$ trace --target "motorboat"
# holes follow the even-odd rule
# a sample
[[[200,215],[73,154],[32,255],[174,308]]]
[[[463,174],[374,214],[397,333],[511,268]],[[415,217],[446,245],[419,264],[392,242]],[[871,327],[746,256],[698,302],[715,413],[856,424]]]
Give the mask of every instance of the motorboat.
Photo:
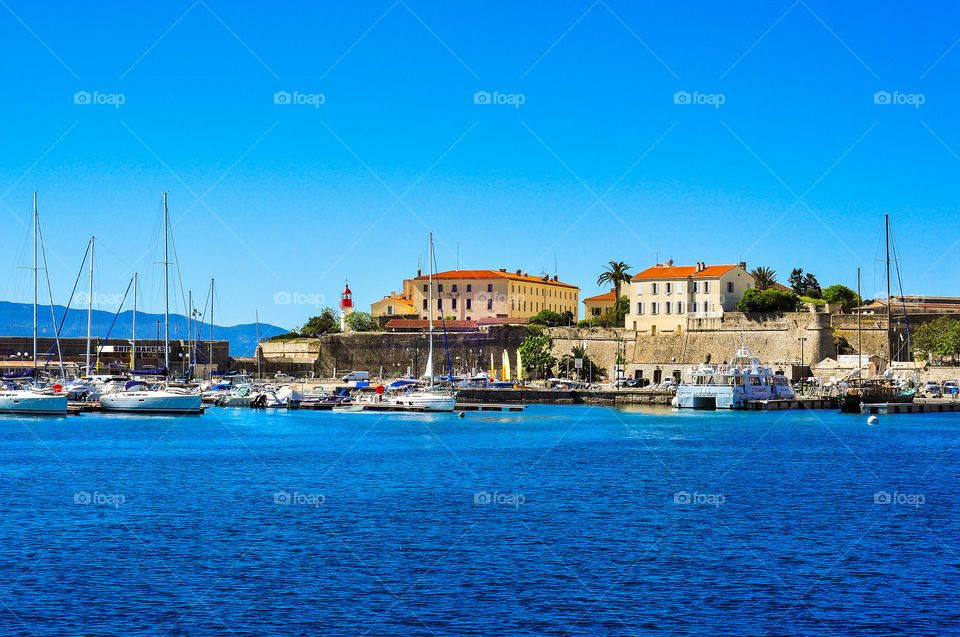
[[[739,349],[729,362],[715,365],[707,364],[689,366],[683,375],[672,403],[674,407],[701,409],[735,409],[745,407],[748,400],[795,399],[795,394],[785,376],[776,373],[744,347]]]
[[[102,410],[109,411],[147,413],[188,414],[201,414],[204,410],[200,394],[175,392],[165,389],[151,389],[143,380],[129,380],[123,390],[105,394],[99,400]]]

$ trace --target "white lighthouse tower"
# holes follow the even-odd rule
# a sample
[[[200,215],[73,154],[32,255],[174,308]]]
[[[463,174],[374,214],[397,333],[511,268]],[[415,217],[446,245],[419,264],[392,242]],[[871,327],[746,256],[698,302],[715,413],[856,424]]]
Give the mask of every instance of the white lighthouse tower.
[[[340,311],[341,309],[340,323],[341,331],[347,331],[346,317],[354,310],[352,299],[352,293],[347,282],[345,282],[345,289],[341,292]]]

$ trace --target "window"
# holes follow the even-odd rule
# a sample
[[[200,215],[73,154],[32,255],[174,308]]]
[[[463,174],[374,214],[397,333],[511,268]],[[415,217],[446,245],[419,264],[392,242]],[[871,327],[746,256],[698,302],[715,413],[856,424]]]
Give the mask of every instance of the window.
[[[640,315],[644,314],[644,303],[640,302],[638,303],[637,304],[637,314]]]
[[[428,301],[427,299],[423,299],[423,310],[427,310],[428,308]]]
[[[683,291],[683,284],[682,282],[678,282],[677,285],[677,291],[678,293],[682,293]]]
[[[394,313],[394,307],[392,306],[387,306],[387,315],[393,315]]]
[[[442,299],[438,298],[437,301],[437,308],[442,311]]]
[[[428,292],[428,285],[424,284],[426,285],[423,285],[423,292],[426,293]]]
[[[671,282],[667,282],[666,284],[665,282],[665,293],[667,294],[671,294],[672,292],[672,284]],[[669,313],[669,312],[670,311],[666,312]]]
[[[705,313],[709,312],[710,305],[710,301],[704,301],[703,304],[703,312]]]
[[[494,299],[491,298],[487,299],[487,308],[488,310],[492,310],[493,306],[493,300]]]
[[[457,284],[453,284],[452,287],[452,292],[456,293],[458,291],[458,287]]]
[[[642,290],[643,286],[642,283],[638,283],[637,286],[637,293],[638,295],[642,295]]]
[[[677,303],[676,301],[676,313],[679,314],[683,314],[684,312],[684,305],[682,301],[678,301]]]
[[[728,293],[734,293],[734,284],[731,280],[728,284],[727,289],[728,289]]]
[[[655,315],[658,314],[658,303],[652,301],[651,306],[651,314]]]
[[[699,292],[699,282],[693,282],[692,285],[692,292],[695,293]]]
[[[493,290],[493,286],[492,284],[488,284],[487,288],[487,292],[492,292]]]
[[[467,310],[471,310],[471,305],[472,305],[471,301],[473,301],[469,298],[467,299],[466,300],[466,308]]]
[[[457,308],[457,298],[452,298],[451,301],[451,308],[452,310],[456,310]]]
[[[666,314],[670,314],[671,312],[671,303],[667,301],[664,305],[664,313]]]
[[[658,287],[658,283],[651,283],[650,286],[650,293],[653,294],[657,294]]]
[[[704,290],[703,288],[704,293],[709,293],[710,291],[710,283],[709,281],[705,281],[704,284]]]
[[[438,292],[442,292],[443,291],[443,287],[442,284],[438,284],[437,288]]]
[[[472,286],[471,284],[467,284],[466,287],[466,292],[468,292],[468,293],[472,291]]]

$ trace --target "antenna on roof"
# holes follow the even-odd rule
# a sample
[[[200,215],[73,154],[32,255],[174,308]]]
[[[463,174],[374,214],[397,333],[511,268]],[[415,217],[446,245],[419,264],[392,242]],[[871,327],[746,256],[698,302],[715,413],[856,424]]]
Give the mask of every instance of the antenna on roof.
[[[662,253],[658,252],[650,252],[650,254],[654,254],[655,256],[655,262],[658,266],[660,262],[659,255]]]
[[[558,276],[558,263],[557,254],[555,251],[555,268],[554,279],[557,280]]]

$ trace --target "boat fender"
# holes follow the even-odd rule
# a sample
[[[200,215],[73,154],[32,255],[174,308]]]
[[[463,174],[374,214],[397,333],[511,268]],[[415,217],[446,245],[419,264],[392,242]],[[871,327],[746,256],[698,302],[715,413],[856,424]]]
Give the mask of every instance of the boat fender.
[[[693,365],[692,367],[692,371],[694,372],[698,371],[698,365]]]
[[[461,411],[462,412],[458,412],[458,418],[463,418],[465,417],[465,413]]]
[[[877,416],[873,415],[872,415],[868,417],[867,422],[869,425],[873,425],[878,424],[879,420]]]
[[[726,365],[720,365],[719,368],[718,368],[720,372],[725,372],[726,370]]]

